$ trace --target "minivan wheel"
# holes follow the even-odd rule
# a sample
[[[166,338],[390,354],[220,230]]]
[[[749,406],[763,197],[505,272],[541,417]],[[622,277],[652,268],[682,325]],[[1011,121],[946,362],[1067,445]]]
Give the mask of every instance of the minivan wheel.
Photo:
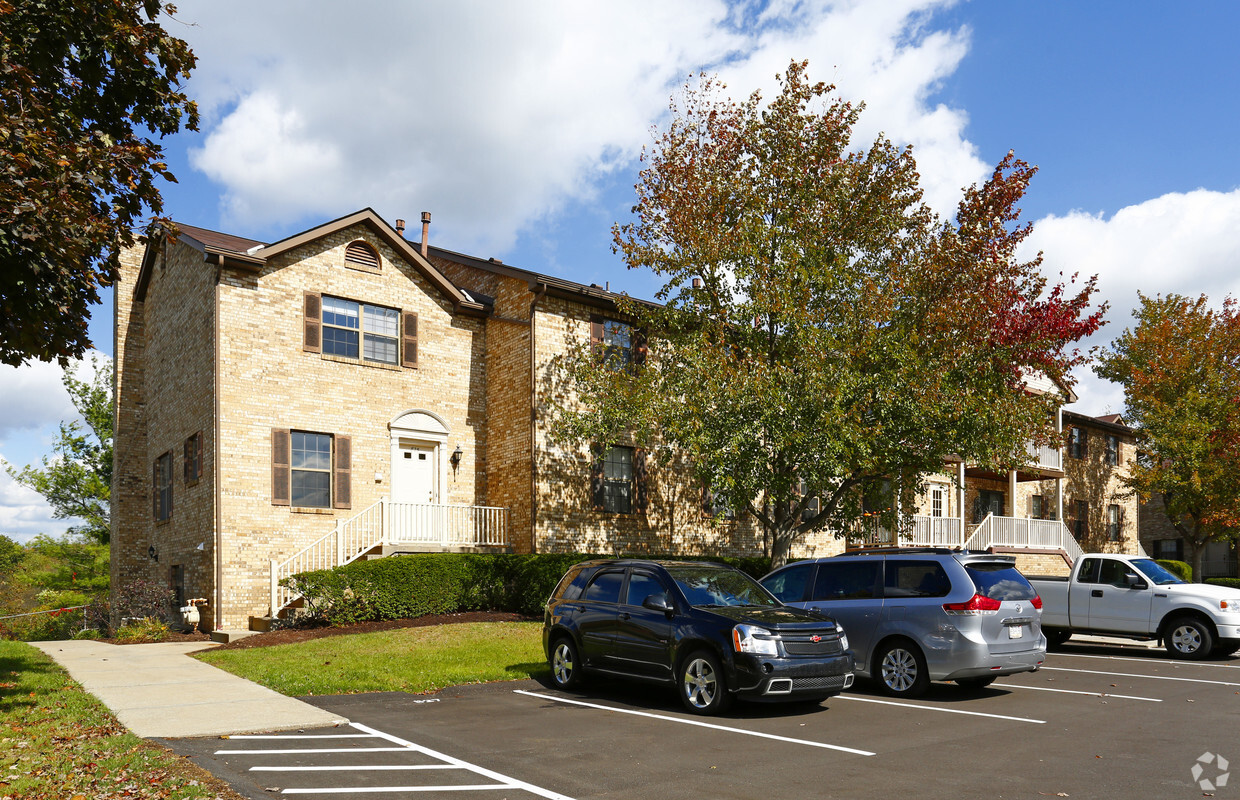
[[[726,708],[730,698],[718,659],[708,651],[699,651],[692,654],[685,660],[679,673],[679,688],[680,698],[686,709],[695,714],[704,715],[717,714]]]
[[[554,645],[550,662],[553,679],[557,687],[565,690],[573,688],[581,683],[581,668],[576,647],[570,638],[559,638]]]
[[[923,694],[929,686],[929,679],[924,658],[918,648],[910,642],[896,641],[885,646],[876,659],[878,666],[878,681],[881,691],[891,696],[914,697]]]
[[[1203,659],[1210,655],[1214,646],[1214,635],[1207,624],[1193,617],[1182,616],[1175,619],[1169,623],[1164,636],[1164,645],[1169,654],[1177,658],[1195,660]]]

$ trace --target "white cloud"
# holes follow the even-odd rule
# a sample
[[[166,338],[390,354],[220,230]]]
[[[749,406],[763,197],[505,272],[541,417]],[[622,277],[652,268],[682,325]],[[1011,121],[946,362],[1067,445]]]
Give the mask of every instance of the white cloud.
[[[0,365],[0,405],[5,411],[0,417],[0,443],[16,433],[38,429],[76,415],[68,394],[62,383],[62,370],[57,364],[36,361],[20,367]]]
[[[53,518],[51,509],[41,495],[13,480],[4,469],[7,462],[0,455],[0,534],[19,542],[26,542],[41,533],[59,537],[77,520],[61,520]]]
[[[1200,189],[1185,193],[1172,193],[1121,209],[1110,217],[1078,211],[1061,216],[1050,216],[1036,222],[1024,254],[1043,251],[1046,275],[1081,273],[1082,278],[1099,275],[1099,298],[1109,302],[1108,323],[1087,343],[1105,345],[1133,324],[1131,313],[1138,303],[1138,290],[1149,297],[1172,292],[1194,297],[1204,293],[1216,305],[1227,295],[1240,297],[1240,189],[1224,192]],[[1085,413],[1100,414],[1106,410],[1121,411],[1123,404],[1122,390],[1081,370],[1080,407]]]
[[[608,177],[636,178],[635,158],[666,109],[669,95],[694,71],[719,72],[741,96],[760,86],[769,88],[792,57],[810,59],[811,77],[836,82],[849,97],[869,102],[858,140],[865,143],[882,129],[894,140],[917,144],[928,200],[950,213],[961,187],[984,176],[985,169],[962,134],[967,118],[960,110],[927,106],[926,98],[957,66],[967,47],[967,32],[925,28],[927,14],[950,2],[925,0],[882,3],[842,2],[773,3],[755,20],[752,9],[715,0],[586,4],[566,0],[520,5],[487,3],[343,5],[329,1],[251,4],[196,1],[181,4],[178,18],[195,25],[181,30],[201,59],[189,88],[203,104],[205,139],[190,155],[193,165],[222,186],[222,224],[240,234],[311,215],[326,218],[369,205],[388,218],[416,219],[420,210],[433,210],[438,241],[485,255],[504,252],[521,230],[552,218],[569,204],[590,203]]]

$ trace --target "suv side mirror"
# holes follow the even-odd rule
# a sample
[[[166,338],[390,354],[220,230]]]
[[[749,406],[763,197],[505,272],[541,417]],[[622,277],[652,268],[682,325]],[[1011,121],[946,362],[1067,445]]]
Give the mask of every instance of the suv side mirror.
[[[1125,583],[1129,589],[1147,589],[1148,585],[1144,580],[1134,573],[1129,573],[1125,574]]]
[[[647,596],[643,601],[641,605],[645,608],[656,611],[660,611],[670,617],[674,610],[665,593],[658,593]]]

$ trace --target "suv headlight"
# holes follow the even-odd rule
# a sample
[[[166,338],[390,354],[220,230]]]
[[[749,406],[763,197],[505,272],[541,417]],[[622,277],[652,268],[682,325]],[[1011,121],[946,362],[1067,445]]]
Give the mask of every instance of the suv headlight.
[[[767,629],[745,624],[737,624],[733,630],[733,642],[736,652],[762,655],[779,656],[777,641]]]
[[[837,624],[837,629],[839,634],[841,649],[845,651],[849,649],[849,644],[847,636],[842,626]]]

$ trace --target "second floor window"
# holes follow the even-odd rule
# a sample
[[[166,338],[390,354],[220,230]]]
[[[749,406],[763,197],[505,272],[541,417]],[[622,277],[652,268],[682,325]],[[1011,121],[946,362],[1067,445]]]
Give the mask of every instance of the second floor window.
[[[1119,464],[1119,437],[1115,435],[1107,435],[1106,440],[1106,465],[1115,466]]]
[[[323,296],[322,301],[322,352],[326,354],[394,365],[398,363],[400,314],[397,310],[338,298]]]
[[[1087,433],[1084,428],[1074,426],[1070,429],[1069,440],[1069,454],[1072,458],[1079,459],[1085,458],[1087,453]]]

